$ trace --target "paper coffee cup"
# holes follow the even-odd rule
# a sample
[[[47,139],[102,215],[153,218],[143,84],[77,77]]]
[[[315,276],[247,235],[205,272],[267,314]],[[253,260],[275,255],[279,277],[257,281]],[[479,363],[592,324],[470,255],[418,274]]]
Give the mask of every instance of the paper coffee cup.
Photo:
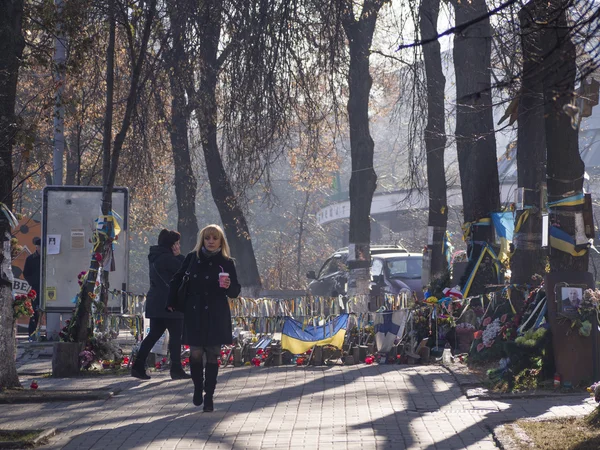
[[[229,277],[229,273],[222,272],[220,273],[219,274],[219,283],[220,287],[225,287],[224,284],[224,280]]]

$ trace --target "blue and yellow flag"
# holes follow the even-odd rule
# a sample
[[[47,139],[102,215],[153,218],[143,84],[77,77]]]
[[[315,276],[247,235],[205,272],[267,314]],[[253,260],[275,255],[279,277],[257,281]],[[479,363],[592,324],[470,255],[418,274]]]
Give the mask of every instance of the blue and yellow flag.
[[[499,260],[503,262],[510,258],[511,253],[510,250],[510,244],[513,240],[515,224],[514,212],[496,212],[491,214],[492,221],[495,229],[496,234],[500,242],[500,250],[498,256]]]
[[[343,344],[348,323],[348,314],[343,314],[319,326],[306,326],[303,330],[303,325],[301,322],[288,318],[283,325],[282,334],[282,349],[290,351],[293,354],[302,354],[316,345],[332,345],[341,350]]]

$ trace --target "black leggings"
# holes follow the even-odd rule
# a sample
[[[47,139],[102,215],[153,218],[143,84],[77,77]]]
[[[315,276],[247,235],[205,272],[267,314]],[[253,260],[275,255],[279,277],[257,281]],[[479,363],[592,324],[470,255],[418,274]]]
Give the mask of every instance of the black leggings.
[[[206,354],[206,360],[207,364],[217,364],[217,360],[220,355],[221,346],[209,346],[205,347],[195,346],[190,346],[190,363],[201,362],[204,354]]]
[[[140,364],[145,364],[148,355],[153,347],[163,334],[165,330],[169,330],[169,350],[172,370],[181,368],[181,346],[183,327],[183,319],[150,318],[150,331],[143,341],[138,352],[137,361]]]

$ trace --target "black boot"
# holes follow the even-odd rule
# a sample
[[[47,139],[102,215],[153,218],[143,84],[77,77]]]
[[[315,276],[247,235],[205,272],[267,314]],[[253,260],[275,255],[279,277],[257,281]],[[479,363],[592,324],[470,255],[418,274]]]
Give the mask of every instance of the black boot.
[[[144,361],[139,362],[137,362],[141,360],[136,360],[132,366],[131,369],[131,376],[139,379],[146,380],[152,379],[151,378],[147,373],[145,367]]]
[[[184,369],[180,365],[173,368],[171,368],[170,375],[172,380],[190,379],[191,377],[190,375],[186,373]]]
[[[191,377],[193,381],[194,385],[194,390],[193,403],[196,407],[202,405],[203,401],[203,396],[202,398],[204,380],[203,371],[204,371],[203,362],[201,358],[199,362],[191,361],[190,365]]]
[[[213,397],[217,382],[218,368],[218,364],[211,363],[207,363],[206,366],[205,377],[206,375],[204,403],[203,412],[211,412],[214,410]]]

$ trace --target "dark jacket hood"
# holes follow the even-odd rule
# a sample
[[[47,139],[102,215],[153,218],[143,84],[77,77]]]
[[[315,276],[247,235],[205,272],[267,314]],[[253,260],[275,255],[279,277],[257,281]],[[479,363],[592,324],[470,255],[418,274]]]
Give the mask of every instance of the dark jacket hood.
[[[149,252],[148,258],[150,263],[152,263],[156,261],[159,257],[166,255],[173,255],[172,251],[171,250],[161,246],[156,245],[150,247]]]

